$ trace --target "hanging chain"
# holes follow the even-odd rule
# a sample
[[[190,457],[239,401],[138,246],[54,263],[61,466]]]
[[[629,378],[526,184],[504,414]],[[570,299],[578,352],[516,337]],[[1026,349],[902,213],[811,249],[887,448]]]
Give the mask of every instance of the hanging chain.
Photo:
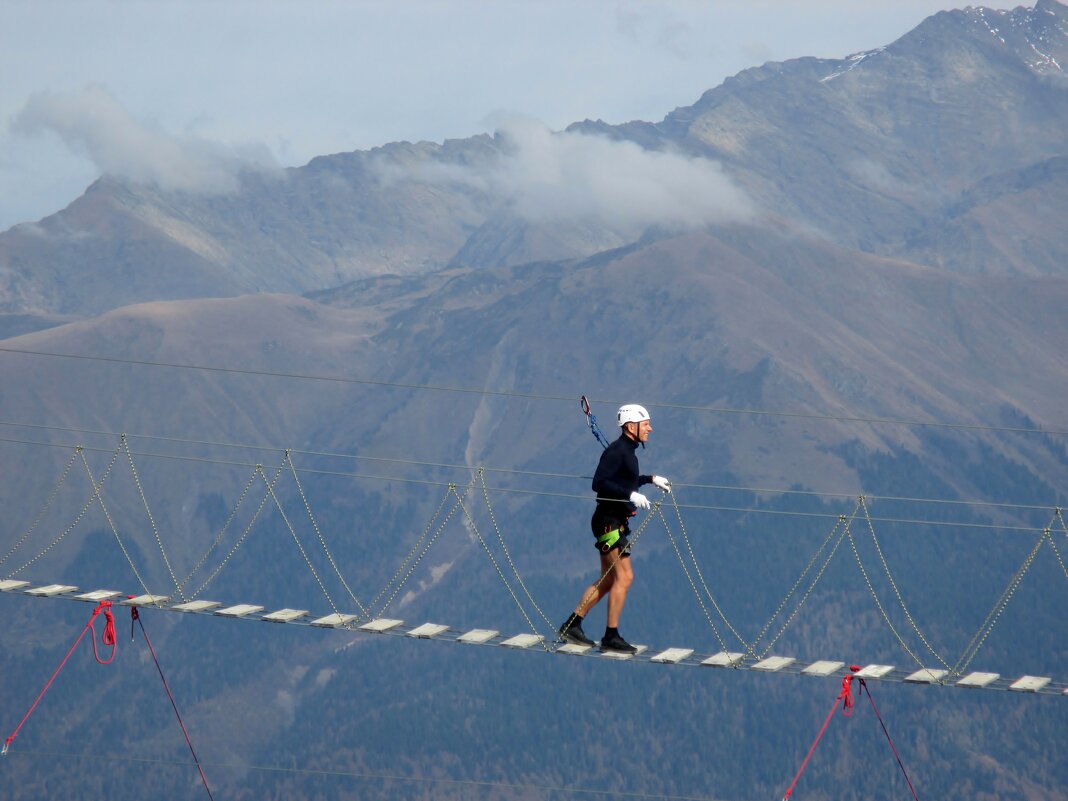
[[[401,580],[395,587],[386,601],[373,616],[378,618],[390,606],[402,587],[407,583],[416,568],[445,528],[458,508],[462,507],[464,498],[468,495],[473,488],[474,475],[462,495],[456,492],[456,485],[450,482],[448,491],[458,499],[442,521],[434,533],[425,544],[418,556],[409,565],[407,571]]]
[[[88,511],[94,504],[98,495],[108,478],[120,452],[120,448],[116,448],[112,455],[99,485],[93,484],[93,492],[85,503],[73,522],[38,554],[8,575],[7,578],[11,578],[35,563],[47,554],[77,527]],[[82,446],[77,446],[75,456],[80,456],[84,465],[85,459]]]
[[[268,489],[261,500],[259,505],[246,526],[243,532],[227,554],[215,569],[190,597],[195,600],[203,591],[219,574],[226,566],[237,551],[245,541],[271,495],[271,490],[280,478],[284,469],[284,457],[283,461],[276,470],[274,476],[268,484]],[[254,477],[264,475],[262,464],[256,464]]]
[[[782,598],[773,614],[768,619],[757,636],[753,641],[753,648],[755,649],[787,605],[817,561],[824,550],[847,520],[846,515],[840,515],[835,525],[811,557],[807,565],[797,578],[788,593]],[[817,577],[795,609],[791,617],[795,616],[822,575],[830,561],[829,557],[824,563]],[[843,535],[840,535],[834,547],[833,555],[841,541]],[[855,517],[857,510],[856,508],[850,517]],[[780,637],[785,629],[781,629],[779,633]]]
[[[334,612],[340,619],[342,615],[310,559],[287,515],[272,485],[268,482],[265,474],[261,472],[261,476],[268,487],[268,492],[275,504],[283,521],[288,529],[306,564]],[[290,451],[286,449],[283,465],[287,462],[292,466]]]
[[[57,482],[53,488],[46,501],[31,525],[0,561],[0,566],[20,548],[38,526],[41,520],[54,501],[59,491],[64,484],[82,448],[81,446],[77,446]]]
[[[190,580],[201,568],[220,543],[227,532],[238,511],[242,505],[248,493],[258,477],[258,472],[255,466],[250,476],[234,507],[232,508],[226,521],[207,550],[183,580],[183,586],[187,585]]]
[[[863,494],[860,499],[869,531],[878,556],[881,562],[884,571],[897,598],[898,602],[912,629],[930,653],[949,671],[950,666],[944,657],[934,649],[915,621],[907,606],[896,582],[892,574],[875,532],[866,501]]]
[[[715,624],[694,581],[663,513],[659,511],[662,520],[670,543],[674,550],[680,564],[707,621],[720,645],[722,651],[726,653],[729,649]],[[742,640],[748,653],[752,653],[750,647]]]
[[[338,567],[334,558],[318,526],[290,455],[289,460],[290,471],[301,498],[311,524],[335,574],[351,599],[359,609],[361,614],[366,617],[367,611],[363,605],[354,594]]]
[[[1053,549],[1057,559],[1061,566],[1066,579],[1068,579],[1068,567],[1061,553],[1056,544],[1052,534],[1049,535],[1049,543]],[[1062,530],[1065,534],[1067,540],[1068,538],[1068,527],[1065,526],[1065,522],[1060,508],[1056,508],[1055,513],[1055,518],[1060,522]]]
[[[130,470],[139,493],[150,523],[155,539],[164,561],[165,565],[179,595],[183,601],[187,601],[182,584],[178,580],[163,544],[162,539],[143,488],[134,462],[133,455],[129,447],[126,434],[122,433],[120,437],[120,442],[127,456]]]
[[[847,535],[858,566],[871,595],[883,619],[902,647],[921,669],[925,667],[920,659],[907,644],[890,619],[877,593],[860,556],[856,542],[851,529],[852,519],[846,529]]]
[[[151,595],[146,583],[137,569],[104,502],[101,492],[103,485],[103,479],[98,485],[83,453],[81,459],[83,465],[94,488],[94,495],[123,554],[146,595]],[[108,466],[109,472],[116,459],[122,446],[121,442]],[[108,477],[105,473],[104,480]],[[156,606],[161,606],[157,601]]]
[[[722,610],[708,587],[693,549],[675,494],[671,492],[670,496],[679,524],[683,540],[703,589],[717,613],[731,632],[746,649],[747,653],[752,654],[752,648],[731,623]],[[669,526],[661,510],[660,516],[673,546],[675,545]],[[724,651],[728,650],[713,623],[712,627]],[[701,600],[694,583],[684,565],[684,570],[695,592]],[[710,618],[706,610],[706,619]]]
[[[368,605],[368,609],[374,609],[383,596],[397,580],[418,552],[420,547],[430,532],[434,524],[452,493],[452,485],[449,485],[444,494],[435,513],[429,520],[422,533],[399,566],[397,570],[387,583],[382,587]],[[456,507],[454,505],[453,513]]]
[[[460,506],[472,530],[481,544],[495,570],[533,633],[539,636],[539,642],[544,651],[551,651],[544,637],[541,637],[536,627],[516,594],[481,533],[470,511],[461,499]],[[550,622],[550,631],[552,626]]]
[[[490,519],[505,557],[518,583],[533,607],[545,622],[551,632],[555,630],[554,624],[538,604],[524,582],[512,558],[496,520],[485,481],[484,468],[479,467],[477,475],[480,481],[483,494]]]
[[[1049,538],[1050,529],[1046,528],[1037,540],[1029,554],[1017,571],[1001,596],[992,608],[983,623],[972,638],[951,673],[960,676],[970,664],[989,636],[1031,565],[1044,542]]]
[[[760,657],[765,658],[774,645],[792,623],[821,579],[836,553],[843,539],[847,536],[853,518],[846,519],[842,514],[838,523],[832,531],[832,535],[840,526],[844,526],[841,532],[813,580],[777,633],[767,644]]]

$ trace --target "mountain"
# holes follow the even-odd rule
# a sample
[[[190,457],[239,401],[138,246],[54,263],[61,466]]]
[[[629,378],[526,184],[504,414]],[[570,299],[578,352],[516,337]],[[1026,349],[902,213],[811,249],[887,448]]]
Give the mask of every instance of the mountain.
[[[1068,123],[1068,82],[1059,66],[1068,62],[1068,6],[1045,0],[1033,7],[1004,12],[978,8],[941,12],[885,48],[838,60],[805,58],[745,70],[657,123],[635,122],[616,126],[588,121],[570,126],[568,133],[633,144],[649,151],[715,159],[728,179],[747,193],[762,215],[778,216],[844,246],[920,262],[958,266],[954,246],[966,233],[934,245],[928,232],[953,223],[964,199],[996,175],[1033,171],[1065,154]],[[52,314],[89,315],[134,302],[259,292],[308,292],[372,275],[420,273],[450,264],[479,266],[587,256],[638,239],[596,219],[530,218],[493,176],[524,144],[500,134],[436,143],[398,143],[367,151],[317,158],[304,167],[277,174],[246,172],[237,193],[208,197],[101,179],[66,210],[35,224],[19,225],[0,235],[0,311],[23,315],[21,326],[53,324]],[[1019,217],[1037,204],[1054,218],[1063,201],[1056,186],[1038,183],[1028,197],[1005,198],[1004,203],[1019,203]],[[532,161],[524,171],[503,174],[510,182],[544,180],[545,166]],[[993,251],[1012,250],[1013,231],[990,230]],[[1062,225],[1044,229],[1056,254],[1065,250]],[[962,264],[963,269],[1014,271],[1010,253],[1008,264]],[[1040,269],[1063,275],[1064,259],[1050,258]]]
[[[1064,542],[1057,515],[1068,481],[1063,403],[1068,384],[1064,210],[1066,6],[1043,0],[1032,9],[944,11],[885,48],[839,60],[803,59],[749,69],[657,122],[583,122],[555,135],[525,127],[440,145],[397,143],[370,151],[326,156],[283,174],[245,173],[239,192],[207,198],[102,179],[59,215],[0,234],[2,431],[0,573],[81,586],[192,593],[220,602],[346,612],[359,600],[408,621],[525,631],[528,617],[548,636],[591,576],[589,476],[598,454],[576,400],[588,394],[607,432],[615,404],[638,399],[651,407],[655,429],[641,468],[671,476],[680,508],[663,507],[676,538],[685,531],[701,580],[679,570],[691,555],[654,517],[638,544],[623,633],[636,642],[716,652],[730,635],[700,597],[704,581],[742,637],[754,638],[777,607],[792,617],[773,651],[802,659],[935,664],[979,644],[972,669],[1066,677]],[[142,615],[218,796],[234,798],[524,798],[592,792],[736,799],[782,794],[840,688],[834,680],[574,659],[148,611]],[[100,668],[83,653],[72,659],[4,759],[13,798],[192,796],[203,793],[149,656],[123,636],[115,665]],[[922,797],[1067,799],[1068,772],[1057,751],[1068,717],[1059,697],[869,684]],[[90,606],[0,594],[0,709],[13,726],[84,626]],[[810,798],[891,799],[908,792],[867,708],[834,722],[798,788]],[[863,496],[868,508],[824,565],[820,547]],[[539,609],[501,585],[514,564]]]

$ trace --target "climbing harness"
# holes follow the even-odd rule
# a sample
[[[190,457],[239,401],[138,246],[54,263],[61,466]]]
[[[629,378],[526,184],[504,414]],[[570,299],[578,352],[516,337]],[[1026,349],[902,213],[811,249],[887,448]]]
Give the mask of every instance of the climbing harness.
[[[890,736],[882,717],[877,708],[864,678],[854,675],[862,669],[855,665],[850,667],[851,672],[843,677],[840,691],[790,785],[783,796],[783,801],[788,801],[799,781],[819,742],[829,725],[841,702],[842,717],[851,717],[855,710],[851,683],[856,680],[860,688],[859,692],[867,695],[868,699],[884,733],[914,799],[918,800],[917,794],[904,766],[899,753]]]

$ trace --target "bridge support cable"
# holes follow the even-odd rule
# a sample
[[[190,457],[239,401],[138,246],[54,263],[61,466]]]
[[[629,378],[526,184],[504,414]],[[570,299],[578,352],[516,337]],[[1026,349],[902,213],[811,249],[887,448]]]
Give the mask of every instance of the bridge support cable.
[[[205,552],[198,560],[182,581],[182,586],[187,587],[193,576],[201,569],[224,538],[253,485],[255,484],[259,474],[259,465],[255,465],[243,489],[223,525]]]
[[[729,652],[729,648],[709,612],[703,597],[698,589],[665,516],[662,509],[658,507],[657,511],[664,526],[666,534],[705,618],[723,652]],[[714,608],[724,622],[746,650],[747,655],[753,656],[753,650],[749,643],[742,638],[728,620],[709,589],[701,571],[685,531],[677,503],[672,495],[675,508],[688,551],[704,590]]]
[[[51,507],[68,477],[79,455],[81,449],[80,446],[74,448],[71,456],[56,483],[49,494],[45,502],[32,523],[9,550],[0,560],[0,565],[4,564],[14,553],[18,551],[25,542],[37,528],[44,516]]]
[[[951,671],[951,675],[959,675],[966,670],[993,630],[1043,545],[1047,542],[1052,544],[1051,527],[1059,515],[1059,509],[1051,521],[1038,538],[1028,555],[1011,579],[964,650]]]
[[[44,548],[29,560],[7,575],[9,579],[36,563],[57,546],[61,542],[77,527],[88,512],[95,504],[98,496],[111,473],[120,452],[120,448],[115,448],[98,485],[92,478],[92,474],[85,460],[83,449],[79,446],[75,450],[75,456],[79,458],[89,474],[93,490],[79,512],[71,523]],[[14,553],[25,540],[25,536],[8,554]]]
[[[424,535],[411,550],[406,558],[407,568],[402,567],[389,582],[394,585],[389,596],[372,616],[379,617],[390,607],[397,595],[413,574],[416,568],[439,537],[457,511],[463,508],[465,498],[471,493],[474,488],[475,477],[473,475],[462,493],[457,492],[457,485],[449,483],[446,498],[451,495],[456,499],[451,508],[431,536],[426,538],[429,527],[424,531]],[[384,595],[390,584],[386,585],[377,597]],[[420,541],[426,541],[420,549]]]
[[[927,637],[917,624],[906,603],[897,583],[894,578],[875,531],[865,495],[860,495],[859,499],[873,544],[885,574],[894,592],[899,605],[912,629],[930,654],[946,669],[951,669],[946,659],[931,645]],[[910,655],[920,667],[924,667],[922,661],[909,651]],[[859,554],[851,537],[851,541],[859,564]],[[871,585],[869,581],[869,590]]]
[[[266,476],[261,471],[261,476],[267,485],[269,493],[279,513],[308,568],[334,612],[340,617],[342,615],[308,555],[298,535],[288,517],[281,502],[276,493],[274,486],[267,482]],[[287,449],[283,462],[283,466],[290,461],[290,454]]]
[[[477,474],[489,517],[494,529],[506,560],[510,567],[517,583],[534,609],[546,623],[551,636],[555,636],[555,625],[538,604],[523,579],[511,555],[495,516],[487,487],[485,481],[485,472],[484,468],[479,468]]]
[[[405,572],[420,551],[449,499],[454,496],[453,485],[449,484],[436,510],[429,520],[421,534],[405,556],[392,577],[388,580],[368,604],[368,618],[372,619],[381,615],[392,600],[392,598],[380,607],[379,603],[385,594],[390,591]],[[445,524],[452,516],[458,508],[458,503],[454,503],[452,508],[434,536],[436,538]]]
[[[209,575],[189,597],[194,600],[198,598],[204,590],[222,571],[247,539],[251,531],[271,496],[271,491],[280,478],[284,470],[284,457],[282,463],[276,469],[274,475],[268,480],[264,472],[263,464],[256,464],[252,479],[263,477],[267,489],[241,535],[235,542],[225,556]],[[199,564],[202,565],[222,537],[221,531]]]
[[[459,503],[470,529],[476,536],[498,576],[530,628],[532,633],[539,638],[539,643],[543,649],[549,650],[549,646],[537,628],[507,577],[494,556],[491,549],[481,533],[475,520],[466,504],[460,499]],[[526,589],[511,558],[506,546],[504,546],[504,552],[508,561],[521,585]],[[494,525],[502,546],[504,541],[494,520]],[[541,611],[527,590],[527,596],[539,612]],[[481,478],[483,473],[480,469],[475,475]],[[487,493],[486,495],[487,507],[491,509]],[[548,619],[542,612],[542,616],[548,623]],[[550,632],[553,626],[549,621]]]
[[[341,583],[349,597],[359,610],[362,616],[367,617],[367,611],[363,604],[359,601],[342,574],[313,515],[311,507],[294,465],[291,451],[287,451],[286,456],[294,483],[299,493],[311,524],[322,548],[336,576]]]
[[[784,609],[829,543],[834,540],[833,544],[818,571],[812,579],[807,588],[777,632],[764,646],[764,650],[759,654],[759,658],[763,659],[768,657],[774,644],[778,641],[801,611],[815,587],[820,582],[843,540],[848,536],[857,510],[850,516],[841,515],[835,526],[821,544],[780,604],[764,626],[761,632],[753,643],[754,650],[766,634],[773,622],[778,619]]]
[[[148,518],[153,533],[167,570],[175,586],[176,590],[183,600],[188,600],[185,595],[182,583],[178,580],[163,543],[161,535],[143,488],[128,442],[127,435],[123,432],[120,436],[120,443],[126,454],[132,476]]]

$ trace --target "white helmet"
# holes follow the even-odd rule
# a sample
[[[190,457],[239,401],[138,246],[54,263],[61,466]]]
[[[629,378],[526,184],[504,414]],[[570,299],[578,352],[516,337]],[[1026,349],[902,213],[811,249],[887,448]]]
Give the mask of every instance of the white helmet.
[[[617,413],[617,417],[618,425],[621,427],[630,422],[638,423],[650,420],[649,414],[643,406],[635,404],[627,404],[620,407]]]

